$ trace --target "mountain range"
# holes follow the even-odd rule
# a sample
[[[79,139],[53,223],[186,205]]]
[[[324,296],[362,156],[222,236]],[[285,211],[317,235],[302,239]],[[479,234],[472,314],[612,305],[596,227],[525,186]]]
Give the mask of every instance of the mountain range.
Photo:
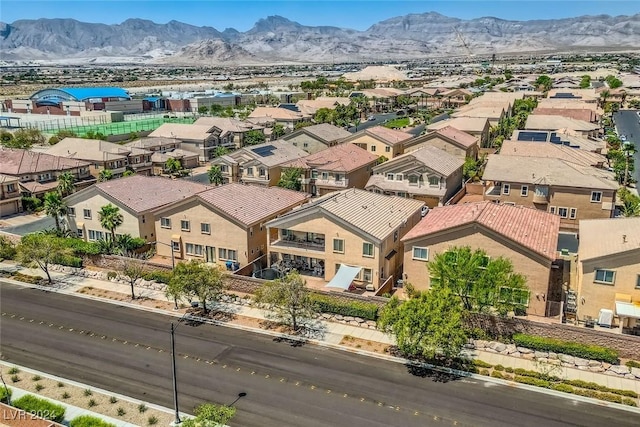
[[[310,63],[409,60],[422,58],[487,54],[516,54],[540,52],[607,50],[640,50],[640,14],[615,17],[604,15],[551,20],[513,21],[489,17],[464,20],[431,12],[395,17],[379,22],[364,31],[327,26],[306,26],[279,16],[270,16],[260,20],[249,30],[243,33],[230,27],[221,32],[212,27],[200,27],[176,21],[160,24],[141,19],[130,19],[115,25],[82,22],[71,19],[18,20],[10,24],[0,22],[0,57],[5,61],[24,61],[33,60],[79,62],[94,62],[101,58],[117,58],[121,61],[197,65],[251,65],[283,62],[294,63]]]

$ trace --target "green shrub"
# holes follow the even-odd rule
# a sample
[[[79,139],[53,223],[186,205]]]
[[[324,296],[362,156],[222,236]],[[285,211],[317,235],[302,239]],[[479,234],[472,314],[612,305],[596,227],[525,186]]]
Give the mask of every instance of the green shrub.
[[[22,197],[22,204],[25,211],[30,212],[35,212],[41,209],[42,205],[42,201],[36,197]]]
[[[580,344],[575,342],[568,342],[549,338],[523,334],[515,334],[512,339],[516,345],[534,350],[543,351],[548,351],[556,353],[560,353],[587,359],[602,361],[613,364],[619,363],[618,354],[615,350],[601,346]]]
[[[71,397],[69,393],[67,392],[65,392],[61,395],[62,399],[67,399]]]
[[[97,417],[92,416],[88,415],[83,415],[77,417],[70,421],[69,427],[115,427],[115,425],[108,423]]]
[[[63,384],[65,383],[59,382],[57,383],[57,387],[62,388],[66,385]]]
[[[630,360],[626,362],[625,365],[630,368],[640,368],[640,362],[637,362],[633,360]]]
[[[14,259],[17,253],[15,245],[5,236],[0,236],[0,260]]]
[[[482,369],[479,371],[480,375],[488,376],[490,375],[488,370],[486,369]]]
[[[39,392],[40,391],[44,389],[45,388],[44,385],[38,383],[37,385],[36,383],[35,390]]]
[[[60,423],[64,420],[65,409],[62,405],[57,405],[45,399],[39,398],[28,394],[12,402],[13,406],[26,412],[36,414],[42,418]]]
[[[548,381],[559,381],[560,378],[546,374],[535,371],[526,370],[522,368],[517,368],[512,370],[516,375],[529,377],[543,380]]]
[[[126,415],[126,412],[124,408],[120,407],[118,407],[117,410],[117,414],[118,416],[122,416]]]
[[[114,271],[110,271],[108,272],[107,273],[107,278],[110,280],[116,278],[118,274]]]
[[[479,368],[492,368],[493,366],[493,365],[478,359],[476,359],[472,361],[474,365]]]
[[[97,404],[96,400],[92,398],[93,399],[89,399],[88,404],[87,404],[89,408],[97,406]]]
[[[568,393],[575,393],[575,392],[574,388],[569,385],[560,383],[561,384],[553,384],[551,385],[551,389],[557,391]]]
[[[20,381],[20,377],[17,375],[12,375],[11,377],[11,381],[14,383],[18,382]]]
[[[88,242],[81,239],[75,238],[65,238],[64,240],[67,247],[73,250],[73,251],[76,256],[91,255],[96,255],[100,254],[100,249],[98,244],[94,242]]]
[[[153,280],[160,283],[168,284],[171,279],[172,275],[173,274],[169,271],[165,271],[155,270],[157,271],[152,271],[145,274],[144,274],[143,278],[148,281]]]
[[[622,404],[630,406],[637,407],[638,405],[636,400],[628,398],[623,398],[622,400]]]
[[[378,310],[379,308],[377,304],[358,301],[343,301],[326,295],[312,294],[311,298],[319,311],[325,313],[340,314],[338,315],[360,317],[369,320],[376,320],[378,315]]]
[[[142,403],[138,405],[138,409],[139,413],[143,413],[147,411],[147,408],[145,404],[143,403]]]
[[[608,393],[618,394],[624,396],[635,398],[637,398],[639,394],[634,391],[628,390],[612,389],[600,384],[592,382],[588,382],[580,380],[565,380],[564,383],[576,387]]]
[[[8,403],[8,401],[10,398],[12,394],[12,390],[4,387],[0,386],[0,403]]]
[[[508,373],[514,373],[514,369],[511,367],[506,367],[505,370]]]
[[[150,416],[148,419],[148,425],[153,425],[157,424],[159,420],[158,419],[156,416]]]
[[[118,400],[115,396],[111,396],[109,400],[109,401],[111,404],[115,404]]]
[[[494,370],[499,371],[504,371],[505,369],[505,367],[499,364],[494,366]]]
[[[12,375],[20,373],[20,369],[16,367],[13,367],[9,369],[8,372],[9,375]]]
[[[499,371],[494,370],[491,374],[491,377],[497,378],[504,379],[504,378],[503,374]]]
[[[36,382],[42,380],[42,377],[38,375],[36,375],[32,377],[32,381]]]
[[[35,284],[39,284],[43,279],[42,277],[38,276],[31,275],[25,274],[19,272],[15,272],[12,276],[14,280],[20,281],[26,283]]]
[[[516,375],[514,379],[517,382],[521,383],[535,386],[539,387],[548,388],[551,386],[550,382],[546,380],[535,378],[527,376],[522,376]]]
[[[82,258],[76,256],[68,255],[67,256],[63,256],[57,257],[53,260],[53,263],[56,264],[64,266],[77,268],[81,268],[83,264]]]
[[[88,397],[92,395],[94,393],[89,389],[85,389],[83,393],[85,397]]]

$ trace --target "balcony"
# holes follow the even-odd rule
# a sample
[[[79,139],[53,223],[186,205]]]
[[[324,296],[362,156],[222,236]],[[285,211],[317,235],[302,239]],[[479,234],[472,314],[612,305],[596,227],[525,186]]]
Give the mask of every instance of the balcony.
[[[499,199],[501,195],[502,187],[498,185],[494,185],[487,188],[486,192],[484,194],[487,199],[492,200],[497,200]]]
[[[287,230],[282,230],[287,232],[285,233],[281,233],[281,237],[276,240],[271,242],[271,246],[276,247],[297,248],[305,251],[309,250],[321,252],[325,252],[325,236],[322,234],[298,232],[295,232]]]
[[[347,188],[348,186],[349,180],[347,179],[337,180],[337,181],[333,179],[316,179],[315,181],[315,185],[318,186],[327,186],[336,187]]]
[[[549,191],[548,187],[536,187],[533,196],[533,203],[538,204],[548,204],[549,202]]]

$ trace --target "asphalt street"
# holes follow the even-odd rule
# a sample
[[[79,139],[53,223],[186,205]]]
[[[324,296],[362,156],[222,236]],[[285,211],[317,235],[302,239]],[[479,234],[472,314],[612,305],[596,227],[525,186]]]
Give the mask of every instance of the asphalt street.
[[[640,182],[640,116],[637,114],[639,110],[622,110],[615,113],[614,120],[619,135],[625,135],[628,142],[631,142],[635,144],[637,150],[634,156],[635,166],[634,176],[637,182]]]
[[[310,345],[296,346],[269,336],[209,325],[192,326],[182,322],[176,332],[178,387],[182,411],[191,412],[194,406],[204,401],[234,404],[239,410],[231,425],[252,426],[459,426],[640,426],[640,416],[629,412],[496,384],[470,378],[452,379],[425,372],[410,373],[404,365]],[[0,281],[0,351],[4,360],[172,408],[169,323],[174,318],[111,304],[7,284]]]

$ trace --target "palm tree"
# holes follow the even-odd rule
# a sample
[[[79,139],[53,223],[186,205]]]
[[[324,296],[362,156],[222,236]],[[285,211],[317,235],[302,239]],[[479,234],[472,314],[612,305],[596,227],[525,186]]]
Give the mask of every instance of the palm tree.
[[[600,93],[600,107],[604,109],[606,102],[610,95],[610,92],[607,90],[605,90]]]
[[[177,159],[173,158],[169,158],[165,163],[165,169],[172,175],[179,172],[181,169],[182,171],[182,166],[181,162]]]
[[[57,190],[62,197],[64,197],[74,192],[75,190],[75,186],[74,184],[75,178],[73,174],[69,172],[64,172],[58,176],[58,183]]]
[[[44,208],[47,215],[54,218],[57,232],[61,232],[60,222],[60,218],[66,214],[67,210],[67,205],[62,199],[61,195],[57,192],[47,192],[44,197]]]
[[[115,243],[116,239],[115,232],[116,228],[122,225],[124,219],[118,207],[113,205],[110,203],[102,207],[98,213],[100,223],[102,227],[110,232],[111,236],[111,241]]]
[[[224,180],[220,167],[216,165],[212,165],[208,172],[208,178],[210,183],[212,184],[219,185],[223,184]]]
[[[112,171],[108,169],[104,169],[99,172],[98,181],[100,182],[104,182],[113,179],[113,175]]]

